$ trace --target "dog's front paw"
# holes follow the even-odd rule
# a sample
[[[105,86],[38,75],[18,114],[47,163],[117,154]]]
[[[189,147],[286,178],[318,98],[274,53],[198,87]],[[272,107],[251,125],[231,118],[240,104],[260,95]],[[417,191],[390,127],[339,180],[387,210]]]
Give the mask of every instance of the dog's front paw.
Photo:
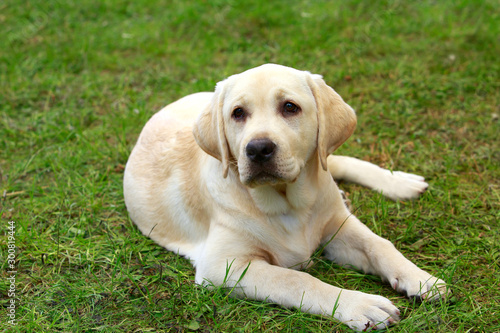
[[[335,312],[335,317],[353,329],[359,331],[368,331],[376,329],[383,329],[399,321],[400,312],[391,301],[384,297],[375,295],[366,294],[361,292],[344,290],[341,295],[341,299]]]
[[[441,298],[450,297],[451,291],[444,281],[431,275],[423,270],[418,269],[418,271],[409,272],[393,278],[389,281],[392,287],[397,291],[405,294],[410,298],[418,301],[427,300],[435,300]]]

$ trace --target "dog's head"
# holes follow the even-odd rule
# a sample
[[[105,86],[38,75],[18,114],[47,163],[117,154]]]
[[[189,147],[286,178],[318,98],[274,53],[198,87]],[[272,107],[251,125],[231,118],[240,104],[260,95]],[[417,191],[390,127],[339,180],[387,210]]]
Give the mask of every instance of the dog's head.
[[[250,187],[266,184],[273,185],[295,181],[306,163],[317,154],[324,171],[327,167],[326,158],[353,133],[356,123],[356,117],[354,112],[333,89],[326,85],[321,76],[279,65],[267,64],[230,77],[218,83],[211,103],[199,117],[193,131],[196,140],[202,149],[222,162],[225,178],[227,175],[230,163],[234,163],[242,183]]]

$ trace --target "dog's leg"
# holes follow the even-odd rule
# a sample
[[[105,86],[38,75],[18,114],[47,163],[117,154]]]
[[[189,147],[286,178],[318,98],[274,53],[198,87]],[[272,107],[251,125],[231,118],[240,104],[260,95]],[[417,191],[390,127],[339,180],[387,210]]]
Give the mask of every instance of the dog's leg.
[[[327,160],[329,171],[335,180],[343,180],[364,186],[379,192],[393,200],[405,200],[417,198],[426,190],[428,186],[423,177],[413,174],[397,171],[392,172],[389,170],[381,168],[371,163],[350,157],[330,155]]]
[[[327,258],[341,265],[350,266],[368,273],[379,275],[395,289],[411,298],[424,299],[434,299],[447,296],[448,292],[445,282],[422,270],[403,256],[394,246],[391,242],[376,235],[355,217],[351,215],[345,218],[345,222],[337,232],[329,239],[329,243],[325,247],[325,254]]]
[[[227,238],[227,230],[217,230],[213,228],[210,233],[209,239],[202,256],[196,264],[196,282],[213,288],[222,287],[233,296],[250,298],[278,304],[285,307],[297,308],[301,311],[328,316],[332,316],[336,319],[359,331],[367,329],[382,329],[399,320],[399,310],[387,299],[381,296],[366,294],[361,292],[341,289],[323,282],[306,273],[270,264],[259,249],[253,249],[254,253],[249,252],[241,253],[234,252],[243,249],[241,245],[246,243],[245,238]],[[211,244],[217,244],[216,248]]]

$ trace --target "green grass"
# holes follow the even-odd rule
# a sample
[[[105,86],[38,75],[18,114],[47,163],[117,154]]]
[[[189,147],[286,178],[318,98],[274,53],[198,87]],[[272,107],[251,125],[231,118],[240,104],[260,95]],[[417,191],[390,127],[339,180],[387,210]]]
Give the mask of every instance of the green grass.
[[[269,61],[319,73],[357,110],[359,121],[356,133],[338,152],[368,160],[383,166],[425,175],[431,187],[418,201],[395,203],[358,186],[343,184],[361,220],[376,232],[392,241],[404,254],[421,267],[445,279],[453,287],[454,295],[448,303],[413,304],[375,277],[340,268],[318,258],[310,273],[331,284],[389,297],[402,311],[402,322],[388,332],[500,332],[499,208],[500,190],[499,108],[500,104],[500,11],[497,1],[266,1],[175,1],[26,1],[4,0],[0,5],[0,158],[1,231],[6,234],[9,220],[16,222],[16,327],[7,323],[8,290],[7,237],[0,237],[0,328],[6,332],[152,332],[193,331],[206,332],[259,331],[268,332],[349,331],[332,320],[259,302],[229,298],[220,290],[210,291],[194,284],[194,271],[188,261],[164,250],[142,235],[128,218],[122,195],[123,168],[142,126],[156,110],[188,93],[212,90],[217,80]]]

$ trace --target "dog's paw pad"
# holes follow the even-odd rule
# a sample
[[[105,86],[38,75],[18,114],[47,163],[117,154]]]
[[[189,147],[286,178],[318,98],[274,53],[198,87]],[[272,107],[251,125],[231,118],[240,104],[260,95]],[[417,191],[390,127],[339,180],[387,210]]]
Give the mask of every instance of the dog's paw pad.
[[[342,190],[339,190],[343,200],[344,204],[350,212],[351,210],[352,212],[352,206],[351,202],[348,198],[347,194]]]

